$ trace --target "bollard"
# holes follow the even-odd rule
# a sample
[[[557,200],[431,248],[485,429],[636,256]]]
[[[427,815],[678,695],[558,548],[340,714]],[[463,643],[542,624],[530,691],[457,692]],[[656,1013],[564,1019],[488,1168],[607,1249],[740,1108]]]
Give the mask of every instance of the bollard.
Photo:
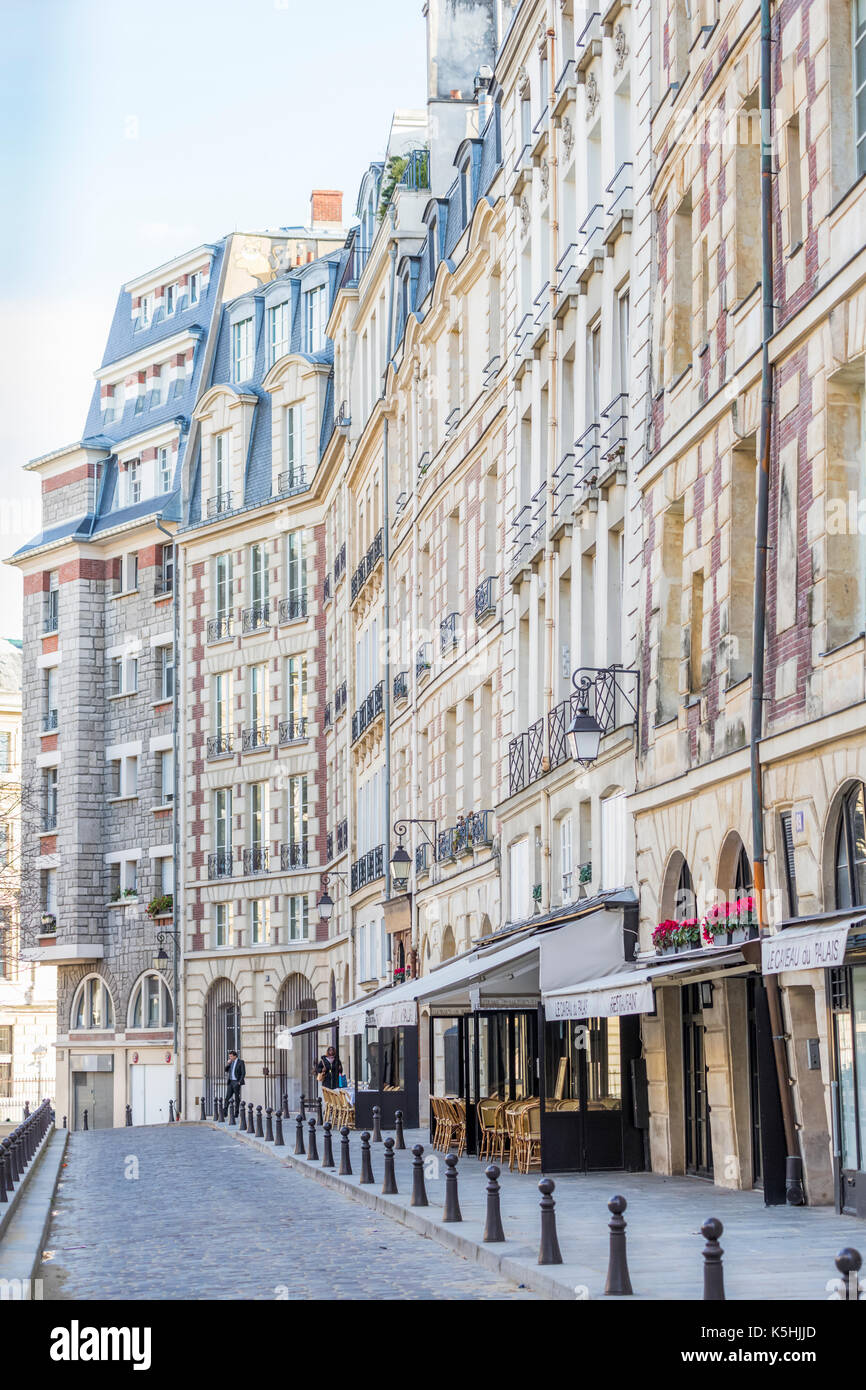
[[[283,1119],[281,1111],[277,1110],[275,1116],[275,1134],[274,1143],[275,1147],[285,1147],[283,1131]]]
[[[7,1140],[0,1140],[0,1204],[7,1202],[7,1162],[6,1158]]]
[[[302,1093],[300,1097],[300,1114],[303,1120],[306,1121],[306,1096]]]
[[[287,1095],[283,1092],[282,1099],[282,1119],[290,1119],[290,1111],[289,1111]]]
[[[264,1138],[264,1132],[262,1122],[262,1105],[256,1105],[256,1119],[255,1138]]]
[[[240,1104],[239,1132],[247,1132],[246,1111],[246,1102],[241,1101]]]
[[[319,1157],[316,1135],[316,1126],[317,1122],[315,1117],[310,1117],[308,1122],[309,1132],[308,1151],[307,1156],[310,1161],[318,1161]]]
[[[498,1180],[500,1173],[500,1168],[495,1165],[490,1165],[485,1170],[488,1181],[487,1190],[487,1203],[485,1227],[482,1241],[489,1243],[505,1242],[505,1237],[501,1221],[500,1202],[500,1191]]]
[[[403,1111],[398,1109],[395,1113],[395,1150],[406,1150],[403,1128]]]
[[[266,1107],[266,1113],[265,1141],[269,1142],[274,1142],[273,1118],[273,1107]]]
[[[862,1258],[859,1252],[854,1248],[846,1247],[836,1256],[835,1265],[841,1276],[842,1288],[838,1295],[838,1301],[859,1301],[859,1272],[862,1265]]]
[[[174,1106],[173,1099],[170,1098],[168,1108],[169,1111],[168,1116],[168,1123],[174,1123]]]
[[[381,1123],[381,1107],[375,1105],[372,1112],[373,1114],[373,1127],[371,1137],[371,1142],[376,1143],[382,1142]]]
[[[332,1127],[330,1122],[326,1122],[323,1127],[323,1145],[322,1166],[326,1168],[333,1168],[335,1165],[332,1146]]]
[[[338,1175],[345,1176],[352,1176],[352,1171],[350,1157],[349,1135],[350,1133],[348,1126],[342,1126],[340,1130],[341,1138],[341,1160]]]
[[[319,1094],[316,1099],[317,1122],[320,1127],[323,1123],[323,1110],[322,1099]]]
[[[443,1215],[443,1222],[462,1222],[462,1214],[459,1206],[457,1169],[458,1159],[457,1155],[450,1153],[445,1156],[446,1171],[445,1176],[445,1199]]]
[[[556,1228],[555,1203],[552,1195],[556,1184],[549,1178],[542,1178],[538,1184],[538,1189],[542,1195],[540,1203],[541,1213],[541,1234],[538,1265],[560,1264],[563,1262],[558,1240]]]
[[[200,1117],[202,1121],[206,1121],[207,1119],[205,1098],[202,1094],[200,1101],[200,1110],[201,1112]]]
[[[375,1181],[372,1169],[371,1158],[370,1140],[371,1136],[369,1131],[364,1131],[361,1135],[361,1171],[359,1180],[360,1184],[371,1184]]]
[[[132,1118],[132,1109],[130,1104],[127,1104],[125,1110],[125,1127],[131,1127],[133,1123]]]
[[[723,1250],[719,1243],[719,1238],[723,1232],[723,1224],[715,1218],[710,1218],[701,1226],[701,1232],[707,1242],[703,1250],[704,1266],[704,1284],[703,1301],[726,1301],[722,1264]]]
[[[626,1239],[626,1223],[622,1214],[627,1209],[627,1202],[624,1197],[617,1195],[612,1198],[608,1204],[608,1208],[612,1215],[609,1224],[610,1237],[609,1244],[609,1263],[605,1291],[605,1295],[613,1295],[624,1296],[633,1294],[627,1262]]]
[[[86,1131],[88,1130],[88,1111],[85,1107],[83,1114],[83,1130]]]
[[[64,1130],[67,1129],[67,1117],[65,1114],[63,1117],[62,1123],[62,1127]]]
[[[412,1177],[412,1192],[410,1202],[410,1206],[429,1206],[425,1186],[423,1156],[424,1150],[423,1145],[417,1144],[412,1149],[413,1156]]]
[[[294,1151],[295,1156],[305,1156],[304,1135],[303,1128],[304,1120],[300,1111],[296,1118],[296,1141]]]
[[[382,1190],[383,1195],[398,1195],[398,1188],[396,1182],[394,1152],[394,1140],[389,1137],[384,1140],[385,1151],[384,1158],[384,1178]]]
[[[228,1122],[230,1126],[235,1126],[237,1123],[237,1119],[236,1102],[233,1096],[229,1104],[229,1117]]]

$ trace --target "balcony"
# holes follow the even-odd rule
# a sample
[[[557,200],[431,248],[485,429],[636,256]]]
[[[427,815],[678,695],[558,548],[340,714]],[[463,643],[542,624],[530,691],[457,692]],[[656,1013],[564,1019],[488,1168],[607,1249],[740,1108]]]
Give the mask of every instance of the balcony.
[[[530,561],[534,559],[545,544],[547,528],[546,516],[547,502],[547,486],[545,482],[531,496],[531,508],[529,554]]]
[[[291,718],[279,722],[278,731],[279,745],[282,746],[306,740],[307,736],[307,727],[308,721],[306,717],[296,718]]]
[[[58,593],[50,590],[49,594],[42,626],[43,634],[51,634],[59,631],[59,606]]]
[[[283,871],[305,869],[308,864],[308,842],[306,837],[280,845],[280,866]]]
[[[334,707],[335,717],[339,717],[345,709],[347,705],[347,682],[343,681],[336,689],[334,697]]]
[[[344,853],[348,847],[348,822],[344,819],[337,825],[336,842],[336,848],[338,854]]]
[[[231,734],[221,733],[207,738],[206,745],[206,755],[208,759],[213,759],[228,756],[233,753],[233,738]]]
[[[586,217],[578,229],[578,256],[576,272],[578,285],[584,287],[593,274],[602,271],[604,265],[605,249],[604,241],[605,223],[604,207],[600,202],[591,207]]]
[[[267,628],[269,624],[270,606],[269,601],[246,608],[242,612],[242,630],[244,634],[252,633]]]
[[[432,455],[430,450],[425,450],[421,455],[418,461],[418,471],[419,477],[422,477],[428,470],[432,461]]]
[[[158,571],[154,584],[154,595],[156,598],[170,595],[174,592],[174,578],[173,571]]]
[[[373,722],[384,710],[384,681],[380,681],[365,698],[352,716],[352,743],[356,742]]]
[[[455,434],[461,418],[461,411],[459,406],[451,410],[445,419],[445,439],[449,441]]]
[[[573,515],[573,499],[575,454],[571,451],[563,456],[553,473],[552,504],[552,539],[556,540],[563,532],[569,533]]]
[[[207,643],[214,643],[228,639],[232,636],[232,618],[229,616],[222,616],[211,619],[207,621]]]
[[[482,580],[476,589],[474,601],[475,623],[481,625],[496,616],[495,584],[497,576],[491,576]]]
[[[532,330],[532,344],[533,352],[537,355],[545,340],[549,330],[551,318],[551,286],[549,280],[543,286],[533,301],[535,308]]]
[[[416,846],[415,853],[415,868],[416,876],[428,872],[428,851],[430,847],[425,841]]]
[[[306,488],[305,466],[297,466],[279,474],[277,482],[278,495],[287,496],[302,491]]]
[[[601,437],[601,461],[599,465],[599,485],[615,472],[625,469],[628,421],[628,393],[621,393],[610,402],[601,413],[604,424]]]
[[[576,68],[578,83],[584,82],[586,70],[594,58],[599,57],[602,51],[602,41],[601,12],[587,12],[585,23],[576,40],[577,60]]]
[[[569,307],[573,307],[580,292],[580,285],[578,276],[579,260],[579,246],[577,241],[569,244],[556,266],[556,290],[558,298],[556,313],[557,318],[561,317]]]
[[[385,875],[385,845],[379,845],[362,856],[352,864],[350,878],[352,893]]]
[[[515,377],[519,377],[526,368],[534,359],[533,346],[533,340],[535,324],[534,316],[531,312],[524,315],[515,331],[515,350],[514,369]]]
[[[619,167],[605,190],[608,195],[606,213],[607,222],[604,239],[606,245],[610,248],[621,232],[631,231],[634,205],[632,166],[631,162],[624,162]]]
[[[207,500],[207,517],[211,519],[227,513],[232,510],[232,492],[229,491],[225,492],[221,492]]]
[[[333,833],[329,831],[326,835],[326,860],[329,864],[334,859],[334,837]]]
[[[325,730],[332,727],[333,721],[332,705],[331,702],[326,702],[324,709],[323,722]]]
[[[233,873],[233,852],[229,850],[211,852],[208,856],[208,875],[209,879],[231,878]]]
[[[513,795],[522,790],[541,775],[543,769],[544,747],[544,718],[536,721],[525,731],[509,742],[509,795]]]
[[[306,591],[305,593],[294,594],[280,600],[278,607],[278,620],[280,625],[305,619],[307,615],[308,604]]]
[[[48,711],[43,715],[42,726],[42,732],[52,732],[57,730],[59,722],[59,716],[57,708]]]
[[[531,157],[533,165],[538,166],[541,162],[544,151],[548,144],[550,120],[549,115],[549,109],[546,104],[540,115],[532,128],[532,140]]]
[[[351,582],[351,601],[354,602],[361,592],[384,554],[384,530],[380,528],[353,575]]]
[[[430,643],[423,643],[416,652],[415,667],[416,680],[420,681],[428,675],[432,667],[432,651]]]
[[[261,724],[242,730],[242,753],[264,750],[270,746],[270,730],[267,725]]]
[[[470,853],[477,847],[492,845],[493,812],[489,809],[481,812],[475,812],[459,817],[455,826],[447,828],[437,833],[436,858],[439,862],[455,859]]]
[[[569,762],[571,755],[567,737],[570,724],[580,705],[596,720],[604,736],[625,725],[636,721],[637,697],[637,673],[614,666],[609,668],[579,668],[572,678],[580,682],[581,694],[573,693],[550,710],[546,719],[537,720],[525,731],[509,742],[509,797],[520,792],[545,773]]]
[[[524,133],[526,138],[519,151],[513,170],[513,178],[510,191],[513,200],[519,200],[524,189],[531,179],[532,169],[532,134],[528,127]]]
[[[57,811],[47,811],[43,816],[41,829],[43,833],[52,832],[56,830],[57,826]]]
[[[596,511],[598,506],[599,440],[600,431],[598,423],[594,421],[575,443],[574,496],[574,512],[583,510]]]
[[[528,567],[530,544],[531,512],[530,504],[525,504],[511,521],[509,572],[509,577],[512,582],[519,581]]]
[[[331,579],[330,573],[324,576],[322,590],[323,602],[325,603],[329,602],[332,596]]]
[[[248,875],[263,874],[269,872],[269,852],[267,848],[262,846],[254,846],[243,850],[243,874]]]
[[[458,645],[458,636],[457,625],[459,616],[456,612],[448,614],[446,618],[440,622],[440,653],[444,656],[454,652]]]
[[[393,685],[393,697],[395,702],[404,701],[408,700],[409,694],[409,673],[406,671],[398,673],[394,678]]]
[[[568,59],[557,81],[555,89],[555,98],[552,113],[553,120],[556,124],[560,124],[570,102],[575,100],[577,80],[575,59]]]
[[[502,364],[502,359],[500,355],[496,355],[487,363],[483,370],[483,388],[486,392],[491,389],[499,375]]]

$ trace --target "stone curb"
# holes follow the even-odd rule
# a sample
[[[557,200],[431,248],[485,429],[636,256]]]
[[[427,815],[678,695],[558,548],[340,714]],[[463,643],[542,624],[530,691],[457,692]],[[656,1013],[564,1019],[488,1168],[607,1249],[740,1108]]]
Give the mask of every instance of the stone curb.
[[[25,1176],[25,1180],[16,1190],[0,1226],[0,1278],[28,1280],[33,1278],[41,1267],[44,1244],[51,1219],[51,1213],[68,1141],[68,1131],[53,1128],[45,1138]]]
[[[400,1223],[509,1281],[541,1294],[547,1299],[575,1301],[574,1287],[559,1281],[534,1262],[535,1254],[525,1245],[508,1242],[496,1246],[486,1245],[462,1233],[459,1224],[445,1224],[424,1213],[425,1209],[409,1207],[381,1195],[378,1191],[340,1177],[333,1171],[321,1167],[238,1130],[209,1120],[203,1121],[180,1121],[191,1125],[205,1123],[210,1127],[270,1154],[279,1162],[360,1203]]]

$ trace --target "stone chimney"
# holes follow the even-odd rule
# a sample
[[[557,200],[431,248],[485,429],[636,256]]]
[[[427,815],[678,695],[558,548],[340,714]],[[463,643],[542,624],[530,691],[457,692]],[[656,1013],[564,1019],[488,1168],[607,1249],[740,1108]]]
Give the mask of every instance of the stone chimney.
[[[313,190],[311,197],[311,225],[313,229],[325,228],[329,230],[342,228],[342,212],[343,192],[336,190]]]

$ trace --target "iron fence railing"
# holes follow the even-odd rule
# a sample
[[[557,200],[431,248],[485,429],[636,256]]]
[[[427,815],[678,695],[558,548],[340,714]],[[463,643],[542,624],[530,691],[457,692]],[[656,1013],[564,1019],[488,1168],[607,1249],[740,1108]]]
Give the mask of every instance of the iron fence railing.
[[[306,592],[291,595],[280,600],[278,610],[279,623],[282,624],[306,618],[308,609],[308,601]]]
[[[249,633],[266,628],[269,622],[270,608],[270,602],[266,601],[246,608],[242,612],[242,632]]]
[[[394,678],[393,685],[393,696],[395,701],[403,700],[407,700],[409,695],[409,673],[406,671],[398,673]]]
[[[306,486],[306,470],[304,465],[300,465],[278,474],[278,494],[284,495],[303,490]]]
[[[278,730],[279,744],[284,745],[299,741],[305,740],[307,736],[307,717],[291,718],[279,722]]]
[[[226,491],[209,498],[207,502],[207,515],[209,519],[231,511],[232,507],[232,492]]]
[[[353,574],[351,584],[351,598],[353,602],[360,593],[384,553],[384,530],[380,528]]]
[[[243,850],[243,871],[245,875],[250,875],[267,873],[269,869],[269,850],[263,846],[253,846]]]
[[[363,855],[352,864],[350,879],[352,892],[384,876],[385,870],[385,845],[379,845]]]
[[[440,622],[440,651],[443,656],[457,648],[458,642],[458,634],[457,630],[458,614],[454,612],[447,615],[445,619]]]
[[[282,870],[293,870],[306,868],[308,864],[308,839],[304,837],[281,845],[280,860]]]
[[[352,717],[352,741],[355,742],[378,715],[384,711],[384,681],[380,681],[365,698]]]
[[[207,620],[207,641],[211,643],[226,639],[232,635],[232,618],[227,615],[223,615]]]
[[[474,600],[475,619],[476,623],[480,623],[487,617],[495,615],[496,611],[495,588],[496,576],[487,576],[476,588]]]
[[[232,850],[221,850],[208,854],[208,878],[213,879],[231,877],[233,873],[234,856]]]
[[[267,725],[261,724],[242,730],[242,752],[256,751],[270,746],[270,730]]]
[[[206,743],[206,754],[209,759],[228,755],[233,752],[233,736],[229,733],[221,733],[207,737]]]

